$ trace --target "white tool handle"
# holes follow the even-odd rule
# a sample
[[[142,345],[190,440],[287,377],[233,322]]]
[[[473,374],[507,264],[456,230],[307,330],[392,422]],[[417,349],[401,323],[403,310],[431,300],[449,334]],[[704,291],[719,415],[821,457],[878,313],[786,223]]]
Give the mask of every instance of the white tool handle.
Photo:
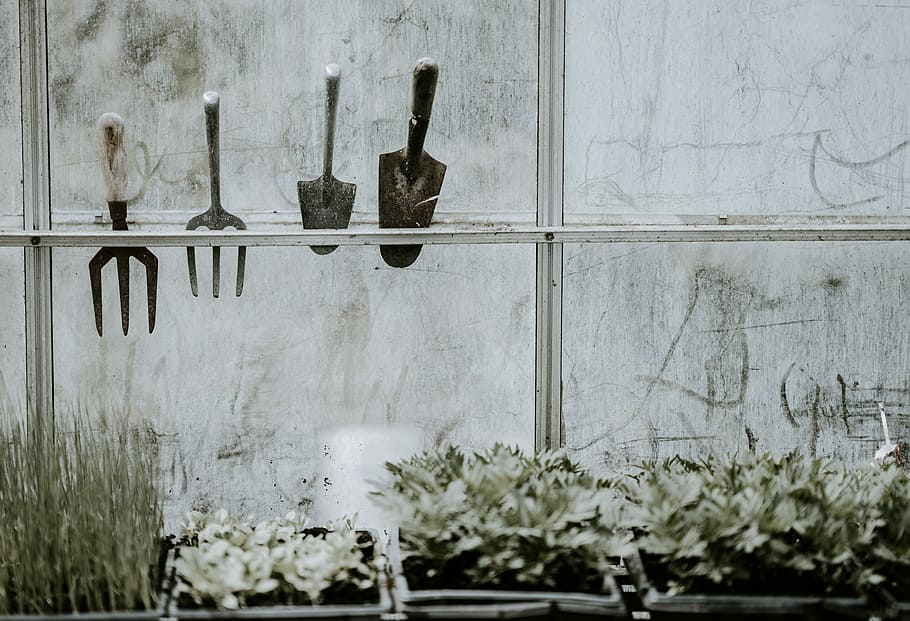
[[[102,172],[106,188],[106,201],[111,202],[125,201],[128,183],[127,176],[127,157],[124,147],[124,122],[118,114],[110,112],[102,115],[99,119],[98,124],[100,137]]]
[[[884,435],[884,441],[885,445],[890,445],[891,441],[889,431],[885,410],[883,402],[879,402],[879,406],[881,421],[883,429]]]

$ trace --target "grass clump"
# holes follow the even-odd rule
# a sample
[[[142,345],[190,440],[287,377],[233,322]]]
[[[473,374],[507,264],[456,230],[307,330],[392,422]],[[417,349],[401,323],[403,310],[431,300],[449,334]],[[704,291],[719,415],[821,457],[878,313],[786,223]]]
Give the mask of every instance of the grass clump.
[[[93,429],[79,419],[68,433],[24,429],[14,424],[0,430],[0,614],[29,614],[150,609],[157,605],[160,582],[163,514],[157,479],[158,468],[154,453],[124,425],[115,426],[103,421]]]
[[[403,571],[411,588],[487,588],[601,593],[613,560],[624,553],[631,536],[621,528],[621,501],[605,481],[596,479],[565,456],[554,453],[543,453],[531,456],[499,444],[484,452],[467,455],[455,446],[440,452],[425,452],[386,466],[393,476],[387,484],[377,484],[376,499],[398,522]]]

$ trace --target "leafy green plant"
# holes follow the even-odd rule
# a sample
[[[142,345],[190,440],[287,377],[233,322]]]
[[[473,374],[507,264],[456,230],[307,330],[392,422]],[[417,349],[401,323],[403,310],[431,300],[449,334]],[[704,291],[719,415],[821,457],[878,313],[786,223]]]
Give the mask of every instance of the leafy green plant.
[[[351,521],[319,528],[306,528],[306,517],[291,513],[283,518],[253,524],[250,519],[242,519],[221,510],[213,514],[189,513],[182,525],[182,546],[175,565],[179,579],[177,587],[178,596],[188,597],[197,605],[213,605],[226,610],[260,604],[282,604],[365,603],[378,599],[376,579],[377,571],[373,558],[372,539],[356,532]]]
[[[497,445],[485,452],[468,456],[455,446],[441,452],[426,452],[386,466],[393,476],[388,483],[376,483],[375,500],[395,517],[400,527],[400,545],[404,573],[412,588],[494,588],[602,592],[604,576],[610,571],[611,561],[624,552],[631,536],[619,528],[621,517],[620,500],[606,482],[596,479],[567,457],[550,452],[527,457],[519,450]]]
[[[71,433],[30,430],[11,424],[0,436],[0,614],[26,614],[149,609],[157,605],[163,559],[161,533],[163,519],[155,455],[126,424],[111,424],[103,419],[94,429],[80,417],[74,422]]]
[[[791,455],[781,458],[749,455],[736,457],[710,458],[697,462],[675,459],[646,465],[642,474],[625,488],[633,506],[626,519],[638,533],[637,544],[645,557],[650,559],[658,581],[671,592],[703,592],[842,594],[873,588],[886,580],[881,571],[888,563],[901,562],[882,550],[881,542],[886,535],[887,521],[899,516],[902,530],[886,537],[900,544],[890,546],[897,554],[908,546],[906,481],[900,502],[892,496],[900,474],[871,468],[854,470],[832,462]]]
[[[859,472],[855,493],[855,503],[865,525],[872,526],[875,530],[870,544],[857,551],[858,562],[864,567],[866,582],[884,589],[906,601],[910,598],[910,530],[910,478],[905,471],[892,464],[882,468],[866,468]]]

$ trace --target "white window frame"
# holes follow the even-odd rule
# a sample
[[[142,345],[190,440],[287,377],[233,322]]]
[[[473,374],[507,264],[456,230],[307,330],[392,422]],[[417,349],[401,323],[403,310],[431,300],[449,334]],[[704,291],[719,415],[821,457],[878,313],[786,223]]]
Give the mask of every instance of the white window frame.
[[[539,0],[538,67],[538,181],[536,226],[461,227],[435,225],[428,229],[393,230],[361,227],[337,231],[254,232],[246,231],[113,232],[59,232],[51,229],[46,0],[19,0],[21,86],[22,100],[23,230],[0,232],[0,247],[23,247],[25,276],[26,396],[29,426],[53,424],[53,341],[51,263],[53,247],[143,246],[154,247],[217,246],[274,246],[417,244],[536,244],[535,448],[552,449],[565,445],[562,409],[562,384],[563,246],[568,243],[626,243],[910,241],[910,218],[892,219],[889,224],[874,218],[856,218],[847,223],[806,223],[796,218],[779,218],[776,224],[735,224],[733,218],[692,218],[693,224],[634,224],[564,225],[564,163],[565,31],[566,0]]]

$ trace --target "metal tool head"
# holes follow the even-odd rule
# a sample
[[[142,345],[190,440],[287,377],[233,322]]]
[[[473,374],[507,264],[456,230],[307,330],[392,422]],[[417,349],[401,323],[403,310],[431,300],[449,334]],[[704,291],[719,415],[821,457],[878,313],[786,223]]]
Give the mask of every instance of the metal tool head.
[[[90,260],[89,267],[95,323],[99,336],[103,335],[102,289],[101,270],[110,260],[116,260],[117,266],[122,331],[126,337],[129,329],[129,261],[132,256],[146,267],[148,319],[149,333],[153,332],[156,320],[158,258],[145,247],[133,248],[103,247]],[[127,203],[125,195],[127,185],[126,156],[123,146],[124,126],[122,119],[114,113],[105,113],[99,120],[99,128],[102,158],[102,173],[105,181],[108,204],[113,230],[127,230]]]
[[[207,141],[210,173],[211,203],[208,210],[191,218],[185,229],[192,230],[203,228],[211,230],[223,230],[229,228],[246,231],[246,225],[240,218],[224,209],[220,200],[220,161],[219,138],[219,93],[209,90],[203,95],[205,109]],[[198,286],[194,247],[188,246],[187,251],[188,268],[192,295],[198,297]],[[244,280],[246,248],[241,246],[238,250],[238,257],[235,292],[237,297],[242,294]],[[220,246],[213,248],[213,297],[219,297],[220,287]]]
[[[301,210],[304,229],[343,229],[348,227],[355,199],[356,185],[339,181],[332,175],[335,125],[341,74],[340,67],[336,64],[331,64],[326,67],[326,124],[324,166],[323,175],[315,180],[298,182],[298,194]],[[313,251],[322,256],[335,250],[338,246],[309,246]]]
[[[343,182],[333,177],[323,177],[311,181],[298,181],[298,194],[301,207],[303,224],[305,229],[344,229],[348,227],[350,220],[356,193],[356,184]],[[330,244],[330,246],[309,246],[316,253],[322,255],[328,254],[338,247]]]
[[[103,336],[103,320],[101,270],[110,260],[116,260],[117,268],[122,330],[124,336],[128,335],[130,298],[129,285],[129,261],[131,257],[136,259],[146,267],[146,285],[148,324],[149,334],[153,332],[156,321],[156,312],[158,269],[158,258],[146,248],[120,248],[104,247],[99,250],[90,261],[89,266],[96,329],[99,336]]]
[[[432,59],[422,57],[415,65],[413,75],[412,104],[407,146],[401,150],[380,155],[379,168],[379,228],[424,228],[430,225],[446,171],[446,165],[436,160],[423,150],[433,104],[438,73],[438,67]],[[394,267],[407,267],[416,260],[421,250],[421,245],[399,245],[395,246],[380,246],[381,255],[387,264]]]

